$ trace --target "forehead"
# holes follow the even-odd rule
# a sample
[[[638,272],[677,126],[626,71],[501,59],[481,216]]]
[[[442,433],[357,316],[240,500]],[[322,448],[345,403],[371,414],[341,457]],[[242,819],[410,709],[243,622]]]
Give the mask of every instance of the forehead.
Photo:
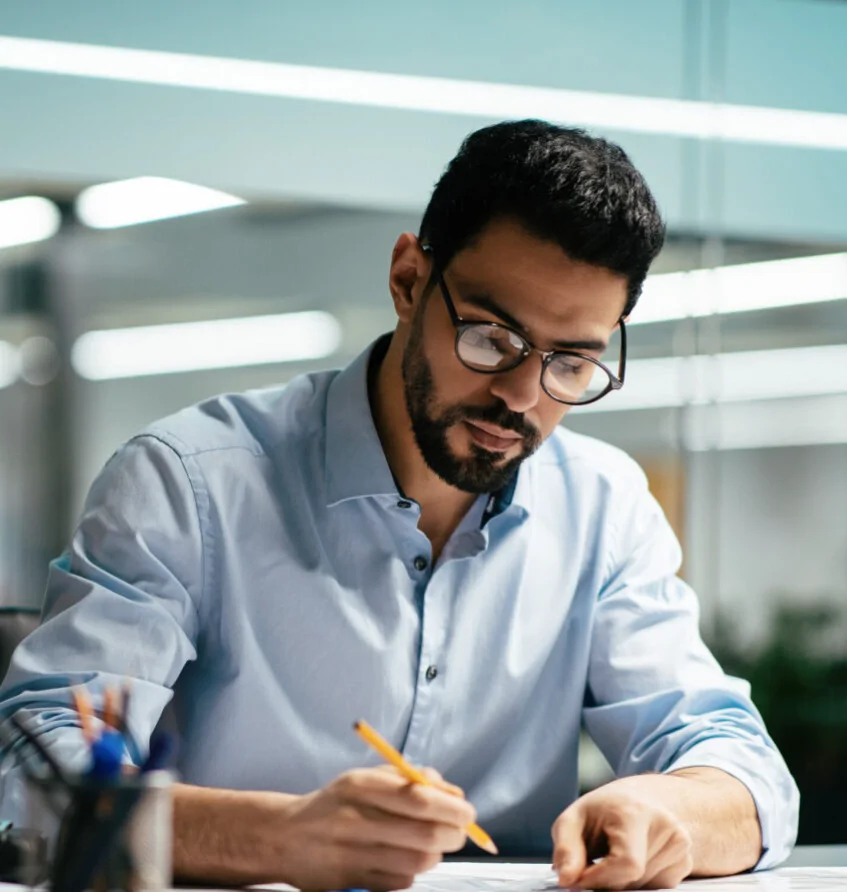
[[[459,300],[464,295],[485,294],[522,323],[528,331],[553,337],[558,331],[578,329],[584,334],[613,329],[622,314],[627,298],[627,282],[625,277],[604,268],[573,260],[557,244],[539,238],[512,220],[498,220],[486,227],[473,243],[455,255],[449,266],[449,276],[457,287]]]

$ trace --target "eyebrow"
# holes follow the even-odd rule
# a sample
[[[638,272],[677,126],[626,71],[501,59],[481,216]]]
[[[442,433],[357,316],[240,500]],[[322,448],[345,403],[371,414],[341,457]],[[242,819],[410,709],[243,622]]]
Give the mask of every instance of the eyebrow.
[[[519,321],[498,305],[490,295],[484,294],[462,295],[463,302],[488,312],[496,316],[507,325],[526,337],[526,331]],[[557,340],[552,343],[553,348],[557,350],[567,350],[604,351],[608,345],[604,340]]]

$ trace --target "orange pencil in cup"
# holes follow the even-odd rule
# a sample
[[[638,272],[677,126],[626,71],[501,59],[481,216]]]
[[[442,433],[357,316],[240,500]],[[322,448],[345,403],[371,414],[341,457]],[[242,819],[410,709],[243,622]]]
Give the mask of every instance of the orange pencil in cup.
[[[442,786],[433,781],[421,771],[413,766],[384,738],[363,719],[354,723],[354,728],[361,738],[375,750],[388,762],[392,765],[410,782],[436,787],[454,795],[460,795],[451,790],[452,785],[446,784]],[[476,824],[472,823],[466,827],[467,836],[478,846],[493,855],[499,854],[496,846],[488,834]]]
[[[103,697],[103,703],[102,718],[107,728],[118,729],[118,696],[116,691],[111,687],[106,687]]]
[[[86,741],[90,746],[94,742],[95,734],[93,722],[94,720],[94,711],[86,692],[80,688],[75,688],[72,692],[75,708],[80,717],[83,734]]]

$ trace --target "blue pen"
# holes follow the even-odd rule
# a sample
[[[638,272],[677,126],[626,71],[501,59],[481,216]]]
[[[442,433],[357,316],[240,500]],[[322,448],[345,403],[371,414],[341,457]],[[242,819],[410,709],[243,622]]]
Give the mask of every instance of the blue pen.
[[[113,780],[120,775],[123,760],[124,746],[122,735],[117,731],[111,728],[107,728],[102,733],[91,745],[91,755],[92,759],[88,777],[103,781]]]

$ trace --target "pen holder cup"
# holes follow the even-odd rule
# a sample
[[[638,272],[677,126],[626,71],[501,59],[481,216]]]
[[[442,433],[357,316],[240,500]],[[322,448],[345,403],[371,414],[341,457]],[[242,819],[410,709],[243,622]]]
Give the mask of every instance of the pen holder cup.
[[[67,789],[52,780],[29,781],[27,788],[27,827],[40,835],[44,844],[31,847],[25,870],[25,881],[30,887],[48,888],[54,892],[82,892],[89,889],[95,892],[157,892],[172,886],[172,788],[175,776],[169,771],[150,772],[123,776],[106,783],[84,778],[74,778]]]

